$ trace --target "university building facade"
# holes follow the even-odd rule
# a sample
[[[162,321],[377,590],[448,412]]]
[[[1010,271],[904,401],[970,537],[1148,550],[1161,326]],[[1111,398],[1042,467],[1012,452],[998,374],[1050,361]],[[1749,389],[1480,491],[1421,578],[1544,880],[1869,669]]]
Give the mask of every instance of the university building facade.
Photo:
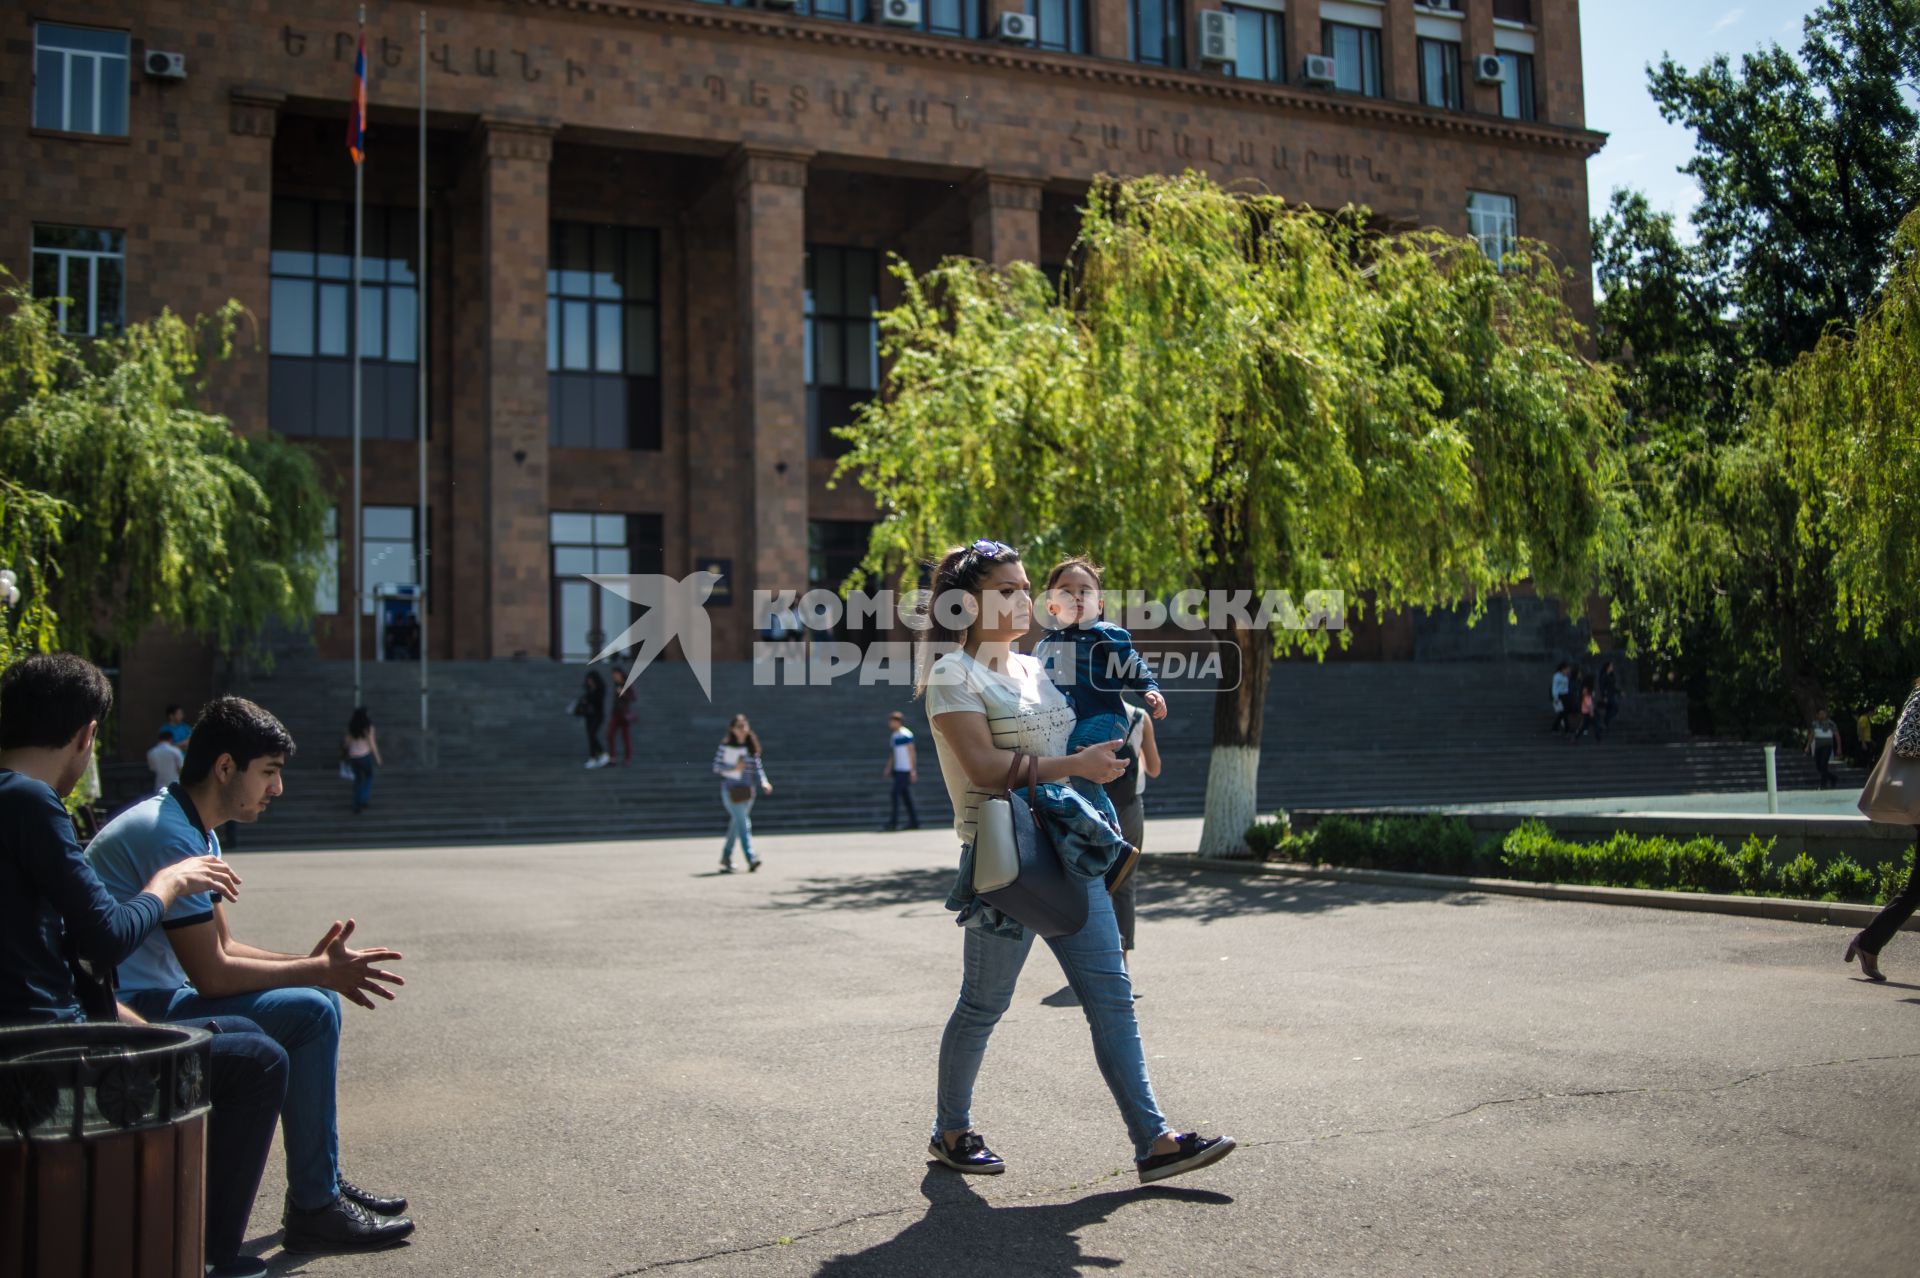
[[[1566,261],[1576,308],[1590,308],[1586,162],[1603,140],[1585,128],[1577,0],[756,0],[438,0],[427,6],[428,246],[424,270],[416,249],[418,6],[369,3],[363,283],[357,333],[351,288],[353,168],[345,145],[357,16],[347,0],[68,0],[15,11],[0,59],[0,150],[12,179],[0,193],[0,264],[64,304],[68,329],[93,333],[170,308],[190,315],[238,298],[257,322],[244,350],[215,376],[213,405],[245,433],[271,429],[315,446],[339,495],[314,640],[322,656],[348,656],[356,610],[374,651],[372,603],[351,598],[355,555],[368,585],[411,582],[421,537],[428,543],[431,655],[437,659],[582,659],[626,617],[583,573],[721,568],[728,580],[711,608],[717,657],[747,655],[753,590],[835,585],[861,553],[875,507],[857,485],[830,486],[840,424],[881,384],[874,315],[897,297],[888,255],[924,269],[949,253],[1056,267],[1067,260],[1082,196],[1095,175],[1203,171],[1324,208],[1365,203],[1386,223],[1477,234],[1492,252],[1512,233],[1546,240]],[[364,518],[350,527],[351,353],[357,339],[363,363]],[[419,509],[417,376],[429,370],[427,508]]]

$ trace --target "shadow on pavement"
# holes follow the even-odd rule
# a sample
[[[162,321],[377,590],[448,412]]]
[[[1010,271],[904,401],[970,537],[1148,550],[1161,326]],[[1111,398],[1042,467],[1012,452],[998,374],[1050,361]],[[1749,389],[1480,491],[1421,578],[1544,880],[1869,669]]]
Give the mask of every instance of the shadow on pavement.
[[[1124,1205],[1165,1200],[1221,1206],[1233,1203],[1231,1196],[1211,1191],[1144,1187],[1105,1193],[1058,1205],[995,1206],[978,1196],[969,1180],[931,1164],[920,1188],[929,1203],[927,1214],[894,1237],[859,1253],[831,1257],[818,1268],[815,1278],[889,1278],[956,1273],[1065,1277],[1122,1266],[1122,1258],[1085,1255],[1076,1232],[1104,1220]]]
[[[771,908],[791,910],[811,910],[882,909],[917,906],[941,906],[953,886],[955,871],[950,865],[936,868],[904,870],[875,874],[801,880],[791,888],[781,892],[769,903]]]

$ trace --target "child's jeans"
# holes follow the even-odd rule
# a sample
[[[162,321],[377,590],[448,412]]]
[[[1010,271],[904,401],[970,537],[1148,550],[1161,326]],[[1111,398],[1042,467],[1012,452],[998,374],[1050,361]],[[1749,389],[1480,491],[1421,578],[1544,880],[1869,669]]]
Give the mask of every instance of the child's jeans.
[[[1068,742],[1068,753],[1100,743],[1126,739],[1127,723],[1123,716],[1107,713],[1094,715],[1077,722]],[[1105,821],[1117,832],[1120,828],[1117,813],[1102,784],[1078,776],[1067,779],[1088,800]]]

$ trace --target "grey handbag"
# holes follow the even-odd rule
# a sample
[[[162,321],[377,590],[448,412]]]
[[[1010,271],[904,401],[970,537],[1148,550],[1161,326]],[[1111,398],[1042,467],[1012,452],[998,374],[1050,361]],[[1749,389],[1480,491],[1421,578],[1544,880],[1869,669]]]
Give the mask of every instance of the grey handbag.
[[[1891,824],[1920,825],[1920,758],[1901,757],[1896,752],[1897,734],[1890,734],[1877,764],[1862,790],[1857,807],[1871,821]]]
[[[1061,860],[1050,833],[1035,810],[1038,758],[1016,752],[1003,792],[981,804],[977,816],[973,879],[976,896],[1046,939],[1075,934],[1086,924],[1088,909],[1087,884],[1070,873]],[[1027,774],[1027,793],[1024,801],[1016,797],[1015,788],[1023,768]]]

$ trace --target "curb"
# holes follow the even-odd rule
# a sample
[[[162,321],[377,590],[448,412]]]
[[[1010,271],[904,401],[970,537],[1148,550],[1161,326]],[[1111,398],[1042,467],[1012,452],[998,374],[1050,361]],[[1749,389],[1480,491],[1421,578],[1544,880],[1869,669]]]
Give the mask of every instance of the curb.
[[[1817,902],[1767,897],[1736,896],[1583,885],[1539,883],[1517,880],[1317,866],[1300,863],[1214,858],[1191,853],[1143,853],[1141,861],[1260,876],[1274,876],[1410,888],[1439,892],[1472,891],[1549,900],[1713,913],[1776,920],[1864,928],[1879,912],[1880,907],[1838,902]],[[1920,932],[1920,914],[1906,921],[1902,930]]]

